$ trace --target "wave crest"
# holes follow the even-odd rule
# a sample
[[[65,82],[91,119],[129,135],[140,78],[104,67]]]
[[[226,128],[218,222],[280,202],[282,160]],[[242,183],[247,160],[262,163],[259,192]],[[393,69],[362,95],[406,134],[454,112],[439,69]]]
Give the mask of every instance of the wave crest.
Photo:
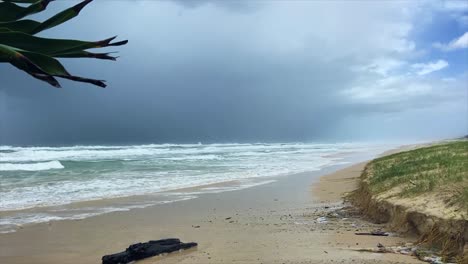
[[[59,161],[55,160],[54,161],[35,163],[0,163],[0,171],[38,171],[54,169],[63,169],[64,167]]]

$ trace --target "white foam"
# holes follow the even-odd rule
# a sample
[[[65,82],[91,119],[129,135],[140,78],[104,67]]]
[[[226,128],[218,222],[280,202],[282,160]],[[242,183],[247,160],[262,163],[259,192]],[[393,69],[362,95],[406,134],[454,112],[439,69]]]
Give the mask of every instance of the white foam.
[[[50,222],[50,221],[71,220],[78,220],[100,215],[113,212],[128,211],[132,209],[143,208],[159,204],[164,204],[188,200],[196,198],[198,196],[184,194],[183,195],[170,197],[170,199],[166,200],[136,204],[125,205],[121,206],[95,207],[89,207],[74,209],[63,208],[61,209],[50,209],[43,213],[20,213],[14,216],[0,218],[0,233],[9,233],[16,232],[17,229],[25,225]]]
[[[0,151],[5,150],[9,152],[4,153],[0,153],[0,162],[35,162],[56,160],[63,161],[87,161],[104,160],[146,158],[156,156],[162,156],[173,157],[176,155],[216,155],[220,153],[247,156],[252,156],[266,154],[279,151],[285,154],[293,152],[311,153],[345,151],[352,151],[356,149],[362,150],[363,145],[347,143],[335,144],[311,144],[293,143],[283,144],[278,143],[276,144],[212,144],[208,145],[186,144],[164,144],[158,145],[154,144],[146,145],[118,146],[84,146],[62,147],[12,147],[8,146],[0,147]]]
[[[211,187],[201,188],[200,191],[186,192],[169,192],[164,195],[164,200],[159,200],[155,201],[147,200],[138,203],[122,204],[114,206],[98,207],[84,207],[80,208],[54,207],[47,208],[43,213],[26,213],[20,212],[16,215],[8,217],[4,217],[0,219],[0,233],[9,233],[16,232],[17,229],[25,225],[65,220],[78,220],[113,212],[128,211],[132,209],[144,208],[159,204],[164,204],[189,200],[197,198],[199,194],[213,193],[217,193],[240,190],[266,184],[275,182],[275,180],[255,181],[248,180],[234,186],[218,187]]]
[[[341,158],[337,158],[335,154],[354,152],[367,152],[370,148],[375,150],[375,146],[345,143],[337,144],[305,144],[301,143],[251,144],[231,144],[184,144],[180,145],[174,144],[122,146],[84,146],[62,147],[22,147],[0,146],[0,197],[0,211],[20,211],[24,209],[60,206],[78,202],[138,195],[143,195],[233,181],[241,181],[246,186],[245,180],[256,178],[267,181],[276,176],[319,170],[324,167],[347,162]],[[206,189],[201,192],[216,191],[216,189]],[[225,191],[233,188],[223,188],[218,191]]]
[[[35,163],[0,163],[0,171],[38,171],[56,169],[63,169],[64,167],[59,161],[55,160],[54,161]]]

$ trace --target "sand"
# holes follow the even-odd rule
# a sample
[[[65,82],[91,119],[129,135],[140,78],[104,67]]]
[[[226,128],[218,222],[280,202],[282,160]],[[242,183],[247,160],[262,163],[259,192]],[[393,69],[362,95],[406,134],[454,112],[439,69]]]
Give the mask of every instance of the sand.
[[[350,211],[340,209],[342,196],[356,187],[358,175],[365,164],[361,163],[344,169],[342,165],[331,167],[318,172],[304,173],[277,178],[275,182],[242,190],[212,194],[201,195],[196,199],[132,210],[125,212],[116,212],[80,220],[55,222],[26,226],[14,233],[0,234],[0,263],[8,264],[31,263],[63,264],[72,263],[99,263],[102,255],[122,251],[131,243],[165,238],[176,237],[185,242],[199,242],[198,248],[161,257],[157,257],[138,262],[143,264],[158,263],[349,263],[421,263],[411,257],[393,254],[360,253],[352,249],[374,247],[379,243],[393,245],[410,241],[410,239],[396,236],[388,237],[356,236],[354,231],[370,231],[383,227],[364,221]],[[327,223],[317,223],[318,217],[326,217]]]

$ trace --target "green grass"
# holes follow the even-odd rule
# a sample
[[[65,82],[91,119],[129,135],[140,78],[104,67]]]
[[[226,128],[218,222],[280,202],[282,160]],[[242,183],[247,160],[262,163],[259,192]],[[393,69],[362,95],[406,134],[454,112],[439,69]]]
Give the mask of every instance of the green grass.
[[[429,192],[436,192],[441,195],[448,205],[457,206],[468,211],[468,140],[461,140],[412,150],[391,155],[376,159],[369,163],[364,175],[369,181],[370,190],[375,193],[380,193],[391,189],[397,187],[399,191],[397,195],[403,197],[412,197]]]

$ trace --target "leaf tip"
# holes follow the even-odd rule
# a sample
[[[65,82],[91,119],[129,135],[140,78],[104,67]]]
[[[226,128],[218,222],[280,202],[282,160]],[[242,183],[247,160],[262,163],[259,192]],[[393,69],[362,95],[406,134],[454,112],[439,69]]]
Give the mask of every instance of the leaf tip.
[[[82,2],[78,4],[73,7],[73,10],[78,13],[87,5],[93,1],[94,0],[86,0],[82,1]]]

